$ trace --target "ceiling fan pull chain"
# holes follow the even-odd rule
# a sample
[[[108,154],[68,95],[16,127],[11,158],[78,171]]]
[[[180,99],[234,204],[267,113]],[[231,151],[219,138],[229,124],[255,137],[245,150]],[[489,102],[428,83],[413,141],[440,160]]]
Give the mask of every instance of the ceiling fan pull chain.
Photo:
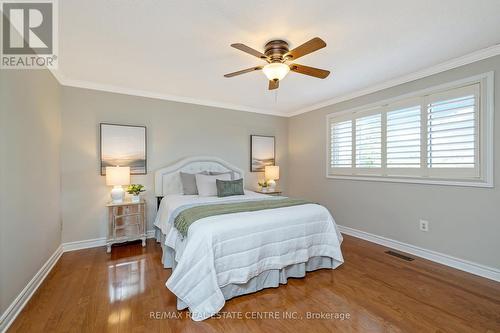
[[[277,104],[278,100],[278,91],[276,88],[275,93],[275,104]]]

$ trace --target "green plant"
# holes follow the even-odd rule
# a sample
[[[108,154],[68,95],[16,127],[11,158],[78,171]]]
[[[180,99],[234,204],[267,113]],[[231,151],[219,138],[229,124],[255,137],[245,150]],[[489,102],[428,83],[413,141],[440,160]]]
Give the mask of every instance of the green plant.
[[[263,188],[267,188],[269,185],[269,183],[265,180],[261,182],[258,182],[258,185]]]
[[[127,193],[137,196],[142,192],[146,191],[145,190],[145,188],[143,185],[139,184],[132,184],[127,187]]]

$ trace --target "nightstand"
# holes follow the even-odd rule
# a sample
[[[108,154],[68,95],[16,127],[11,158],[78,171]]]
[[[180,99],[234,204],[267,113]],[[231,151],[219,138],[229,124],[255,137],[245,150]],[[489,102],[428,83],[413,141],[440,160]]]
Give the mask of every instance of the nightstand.
[[[254,192],[262,194],[265,194],[274,196],[278,196],[282,195],[282,191],[280,190],[276,190],[267,192],[265,191],[259,190],[255,190]]]
[[[144,200],[136,203],[128,201],[124,201],[123,203],[110,203],[105,206],[108,207],[108,235],[106,244],[107,246],[107,253],[111,253],[111,246],[114,244],[141,239],[143,248],[145,246],[146,236],[146,204]]]

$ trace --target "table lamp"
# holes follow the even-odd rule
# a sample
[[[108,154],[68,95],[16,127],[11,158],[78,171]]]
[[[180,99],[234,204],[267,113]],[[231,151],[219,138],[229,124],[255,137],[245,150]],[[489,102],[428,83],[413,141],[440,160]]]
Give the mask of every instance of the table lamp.
[[[125,191],[122,187],[122,185],[130,185],[130,167],[121,167],[117,166],[115,167],[106,167],[106,184],[109,186],[113,186],[111,193],[112,203],[122,203],[123,201]]]
[[[279,180],[279,166],[265,166],[265,178],[269,185],[269,191],[274,191],[276,188],[276,184],[275,180]]]

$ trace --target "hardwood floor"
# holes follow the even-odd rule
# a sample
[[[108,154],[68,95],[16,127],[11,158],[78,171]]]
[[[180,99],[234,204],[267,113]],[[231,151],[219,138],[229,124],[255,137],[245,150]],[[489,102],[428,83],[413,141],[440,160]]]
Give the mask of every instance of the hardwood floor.
[[[104,247],[65,253],[42,285],[10,328],[10,332],[268,332],[500,332],[500,283],[478,277],[418,258],[410,262],[384,254],[386,248],[345,235],[342,247],[346,263],[335,270],[322,270],[308,273],[304,279],[289,279],[289,284],[228,300],[221,316],[196,323],[188,318],[186,311],[176,311],[176,298],[164,285],[171,272],[160,265],[161,249],[153,240],[149,240],[145,249],[138,243],[113,248],[112,254],[107,254]],[[325,315],[331,318],[307,318],[308,312],[318,316]]]

